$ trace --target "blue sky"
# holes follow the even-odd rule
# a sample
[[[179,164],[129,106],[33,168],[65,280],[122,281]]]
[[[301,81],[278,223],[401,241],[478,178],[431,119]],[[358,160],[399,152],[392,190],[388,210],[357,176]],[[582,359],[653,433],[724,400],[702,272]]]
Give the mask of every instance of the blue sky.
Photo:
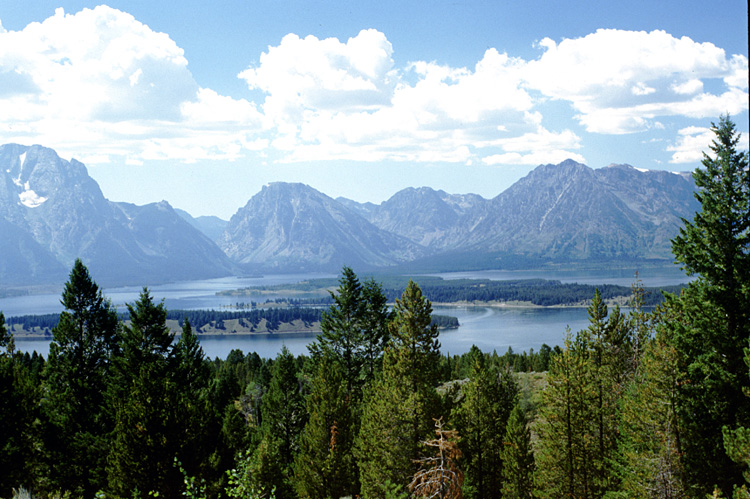
[[[695,169],[711,137],[707,127],[723,113],[730,112],[748,145],[748,3],[734,0],[715,5],[704,1],[530,1],[336,2],[242,0],[207,2],[114,1],[101,6],[87,1],[38,1],[0,4],[0,143],[41,144],[56,149],[62,157],[82,160],[110,199],[141,204],[164,199],[193,214],[229,217],[268,181],[302,181],[329,195],[379,203],[404,187],[425,185],[453,193],[473,192],[492,198],[541,163],[557,163],[569,157],[595,168],[626,162],[640,168],[682,171]]]

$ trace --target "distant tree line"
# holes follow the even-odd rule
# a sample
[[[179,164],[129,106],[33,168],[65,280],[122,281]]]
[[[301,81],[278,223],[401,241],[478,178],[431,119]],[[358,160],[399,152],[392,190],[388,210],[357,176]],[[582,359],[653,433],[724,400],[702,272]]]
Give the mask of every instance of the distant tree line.
[[[558,280],[534,279],[504,280],[474,279],[445,279],[429,276],[417,276],[412,278],[433,302],[442,303],[469,302],[524,302],[539,306],[552,306],[582,304],[589,300],[597,288],[602,298],[606,300],[619,298],[628,299],[632,294],[632,287],[611,284],[593,285],[574,283],[562,283]],[[678,293],[686,286],[678,286],[644,287],[643,304],[649,309],[664,302],[664,293]],[[381,284],[384,294],[390,303],[399,297],[409,279],[398,276],[383,276]],[[329,296],[317,298],[299,298],[295,299],[277,298],[266,302],[285,303],[294,306],[328,306],[333,302]],[[332,286],[331,279],[314,279],[300,284],[302,290],[317,289]],[[266,288],[279,292],[294,289],[294,285],[285,284]]]
[[[203,327],[213,326],[219,329],[225,328],[224,321],[238,320],[240,325],[249,329],[258,327],[262,320],[266,320],[268,331],[277,330],[281,324],[291,323],[298,320],[309,326],[320,321],[324,311],[319,308],[276,307],[265,309],[255,309],[247,311],[195,310],[167,310],[167,320],[174,320],[181,323],[187,319],[199,335]],[[60,318],[59,314],[43,314],[8,317],[7,322],[8,328],[18,324],[25,329],[39,328],[49,334],[58,323]],[[432,321],[440,328],[457,328],[459,325],[457,317],[433,314]],[[129,313],[120,313],[116,315],[121,322],[129,320]]]
[[[434,302],[446,303],[461,302],[490,302],[494,301],[505,302],[526,302],[540,306],[548,306],[578,304],[588,301],[597,289],[604,300],[622,297],[631,297],[632,287],[606,284],[597,286],[577,283],[562,283],[556,280],[533,279],[496,281],[490,280],[459,279],[442,281],[438,284],[429,283],[420,285],[426,295]],[[662,291],[674,293],[679,291],[683,286],[671,286],[658,288],[644,288],[644,306],[649,307],[656,306],[664,300]],[[385,289],[384,292],[390,300],[399,295],[397,289]]]

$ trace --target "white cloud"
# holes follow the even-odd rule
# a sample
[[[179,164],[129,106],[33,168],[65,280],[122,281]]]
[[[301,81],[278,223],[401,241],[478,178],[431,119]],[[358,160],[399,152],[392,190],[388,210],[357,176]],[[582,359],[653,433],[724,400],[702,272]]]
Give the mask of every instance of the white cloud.
[[[511,130],[530,130],[537,123],[528,120],[534,104],[529,94],[521,86],[521,71],[525,62],[489,49],[473,69],[449,67],[432,62],[415,61],[400,71],[395,69],[392,57],[393,49],[383,33],[367,29],[344,43],[336,39],[301,38],[295,35],[286,35],[278,46],[269,48],[260,58],[259,64],[239,73],[251,89],[260,89],[266,93],[263,111],[278,133],[274,146],[287,153],[284,160],[293,161],[328,159],[379,160],[468,162],[476,156],[475,149]]]
[[[696,79],[691,79],[681,83],[674,82],[670,87],[671,90],[676,93],[682,95],[693,95],[697,93],[702,92],[703,88],[703,81]]]
[[[103,5],[71,15],[58,8],[54,15],[40,23],[32,23],[20,31],[0,31],[0,84],[10,82],[0,93],[0,106],[6,126],[0,130],[0,140],[44,144],[55,148],[63,154],[89,158],[92,163],[108,162],[114,156],[125,157],[127,163],[137,163],[152,155],[150,141],[156,141],[165,147],[161,156],[167,159],[192,160],[198,158],[236,158],[246,139],[243,129],[261,129],[261,116],[251,102],[221,96],[210,90],[199,88],[188,69],[184,53],[168,35],[155,32],[126,13]]]
[[[543,116],[550,101],[569,102],[575,118],[589,133],[616,134],[663,128],[672,116],[702,119],[728,113],[735,115],[747,110],[748,59],[740,54],[729,57],[715,45],[672,36],[662,31],[644,32],[601,30],[584,37],[556,42],[547,38],[538,43],[543,52],[537,60],[527,61],[489,48],[476,63],[461,68],[419,59],[397,68],[393,47],[384,33],[370,28],[345,41],[289,34],[259,56],[258,61],[238,75],[262,101],[230,97],[200,86],[188,69],[185,53],[167,34],[155,32],[128,14],[102,5],[70,15],[59,8],[52,17],[18,31],[0,31],[0,142],[40,143],[54,147],[65,156],[85,157],[93,164],[119,160],[135,166],[154,159],[190,162],[205,159],[237,160],[252,151],[289,163],[316,160],[393,161],[510,164],[554,163],[567,158],[583,161],[580,136],[563,124],[552,130]],[[685,133],[672,145],[673,162],[695,157],[690,141],[697,135]],[[559,124],[568,116],[554,116]]]
[[[535,132],[524,134],[520,136],[499,140],[498,143],[506,153],[494,154],[482,158],[482,162],[489,165],[504,164],[514,164],[533,165],[562,162],[567,159],[572,159],[581,163],[586,163],[585,159],[581,154],[570,151],[581,148],[580,137],[568,129],[560,133],[550,132],[540,126]]]
[[[736,114],[748,108],[746,91],[747,87],[748,61],[746,57],[737,54],[728,59],[724,50],[710,43],[698,43],[687,37],[677,38],[663,31],[641,32],[601,29],[580,39],[564,39],[559,44],[547,38],[539,43],[544,52],[540,58],[527,64],[525,78],[528,86],[551,98],[570,101],[578,113],[577,119],[591,132],[614,134],[641,131],[650,128],[657,117],[686,116],[697,118],[715,117],[726,112]],[[703,80],[721,80],[727,88],[720,94],[703,93]]]
[[[709,145],[717,138],[711,128],[691,126],[679,130],[676,142],[665,149],[673,153],[669,163],[675,164],[692,163],[700,162],[703,158],[704,151],[710,157],[714,157],[713,152],[709,149]],[[747,151],[750,146],[750,137],[746,133],[740,135],[740,141],[738,145],[739,150],[743,150]]]

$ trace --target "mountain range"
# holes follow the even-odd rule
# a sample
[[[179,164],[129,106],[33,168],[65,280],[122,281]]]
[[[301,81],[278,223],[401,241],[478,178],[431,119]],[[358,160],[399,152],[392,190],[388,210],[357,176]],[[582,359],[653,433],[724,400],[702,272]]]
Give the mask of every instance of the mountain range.
[[[201,279],[252,272],[337,271],[344,265],[366,270],[381,268],[451,270],[563,263],[670,260],[670,239],[676,235],[683,218],[691,218],[699,206],[693,195],[695,187],[690,174],[638,169],[628,165],[612,165],[595,170],[571,160],[555,165],[541,165],[491,200],[475,194],[450,194],[427,187],[403,189],[381,204],[361,203],[345,198],[334,199],[304,184],[275,182],[263,187],[227,221],[214,217],[195,217],[162,201],[144,206],[108,201],[81,162],[62,160],[53,150],[39,146],[0,145],[0,286],[63,282],[75,258],[81,258],[98,281],[105,284],[151,284],[172,280]]]

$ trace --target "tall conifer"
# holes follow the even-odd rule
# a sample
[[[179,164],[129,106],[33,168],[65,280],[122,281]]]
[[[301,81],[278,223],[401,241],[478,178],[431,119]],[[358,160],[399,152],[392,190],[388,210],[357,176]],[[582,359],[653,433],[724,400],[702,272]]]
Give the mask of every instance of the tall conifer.
[[[414,282],[410,281],[400,299],[396,300],[394,321],[389,326],[390,340],[384,354],[382,375],[368,391],[362,416],[362,422],[356,446],[362,494],[365,498],[385,497],[388,483],[406,487],[416,470],[415,462],[419,457],[419,444],[431,431],[431,423],[436,411],[438,396],[435,388],[439,353],[438,331],[436,327],[431,325],[431,305]]]
[[[347,392],[342,368],[336,361],[327,356],[318,363],[317,371],[311,382],[311,391],[307,399],[307,407],[309,418],[300,438],[300,450],[296,457],[294,466],[297,492],[300,498],[323,499],[330,497],[356,496],[359,492],[358,472],[353,452],[354,434],[353,434],[351,398]]]
[[[508,372],[500,373],[488,366],[484,356],[476,347],[472,347],[473,366],[470,378],[462,388],[463,399],[454,412],[454,420],[461,438],[459,446],[463,454],[462,466],[466,479],[464,487],[466,496],[470,498],[501,498],[502,478],[502,462],[501,457],[508,418],[515,402],[518,392],[515,382]]]
[[[112,416],[105,408],[104,394],[111,377],[111,363],[117,348],[116,337],[119,325],[115,310],[94,281],[81,260],[76,260],[63,290],[61,302],[65,308],[52,332],[53,337],[45,370],[45,391],[44,408],[52,425],[46,439],[53,462],[65,462],[66,466],[51,466],[51,478],[54,486],[80,494],[89,495],[105,486],[105,461],[108,450],[108,438],[113,426]]]
[[[693,175],[697,186],[696,197],[702,206],[692,221],[684,221],[685,225],[673,242],[673,254],[687,272],[699,276],[680,297],[682,316],[671,324],[680,369],[687,377],[680,387],[678,406],[683,434],[683,462],[692,494],[710,494],[715,484],[727,494],[736,483],[742,483],[741,467],[727,456],[722,444],[722,427],[750,426],[750,403],[743,393],[750,385],[742,352],[750,337],[750,172],[748,168],[748,154],[737,150],[740,136],[729,117],[721,117],[719,124],[711,124],[715,137],[710,147],[711,155],[704,154],[703,168],[697,168]]]
[[[535,463],[531,445],[531,436],[526,415],[520,405],[516,404],[513,409],[507,422],[503,445],[501,452],[502,468],[502,497],[509,499],[531,499],[534,493]]]

